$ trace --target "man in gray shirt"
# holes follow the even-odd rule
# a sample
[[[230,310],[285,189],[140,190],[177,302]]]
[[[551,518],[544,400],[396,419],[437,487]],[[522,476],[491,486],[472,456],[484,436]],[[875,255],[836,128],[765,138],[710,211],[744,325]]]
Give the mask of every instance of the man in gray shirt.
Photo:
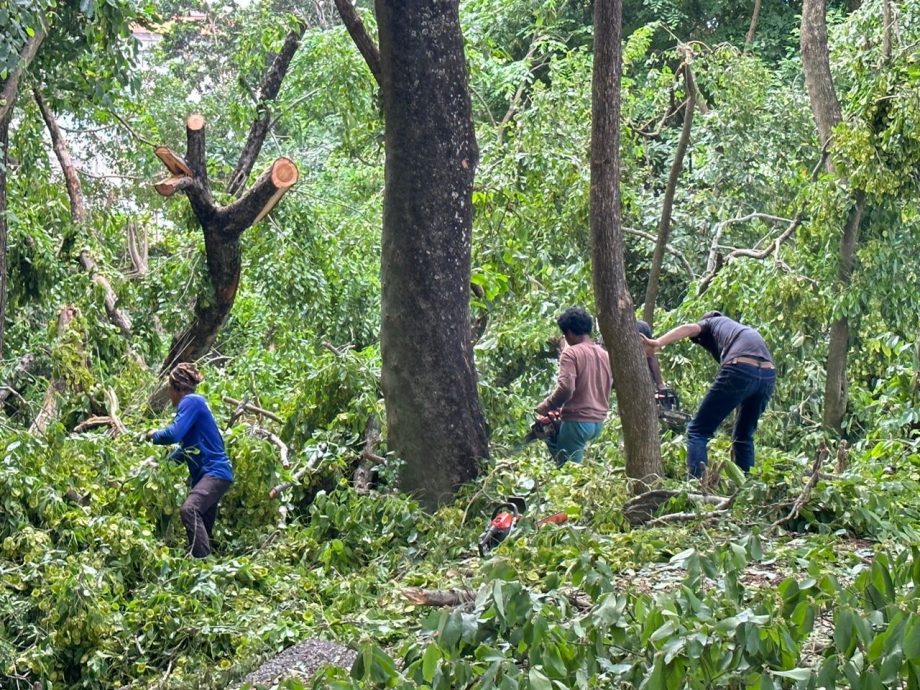
[[[707,445],[720,424],[733,410],[738,409],[732,436],[733,459],[746,474],[753,467],[755,456],[753,437],[760,419],[774,390],[776,374],[770,351],[760,334],[754,329],[739,323],[715,311],[704,314],[699,322],[678,326],[657,339],[642,337],[647,356],[652,356],[668,344],[687,338],[706,349],[720,365],[718,374],[688,426],[688,470],[692,477],[702,477],[708,460]]]

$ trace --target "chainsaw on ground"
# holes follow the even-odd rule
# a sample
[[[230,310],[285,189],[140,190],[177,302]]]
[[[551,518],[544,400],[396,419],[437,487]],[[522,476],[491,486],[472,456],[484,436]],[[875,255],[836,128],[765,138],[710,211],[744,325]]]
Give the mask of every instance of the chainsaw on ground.
[[[511,496],[493,510],[490,521],[486,529],[480,536],[478,542],[478,549],[480,556],[484,558],[510,535],[526,510],[526,502],[524,498],[519,496]],[[540,528],[550,525],[562,525],[568,521],[568,516],[564,511],[544,516],[535,525]]]

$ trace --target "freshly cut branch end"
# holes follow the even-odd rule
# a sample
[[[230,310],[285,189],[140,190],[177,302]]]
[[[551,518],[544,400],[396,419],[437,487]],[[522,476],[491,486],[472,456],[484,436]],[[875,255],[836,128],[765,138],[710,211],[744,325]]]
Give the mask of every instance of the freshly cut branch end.
[[[188,176],[182,175],[173,175],[154,184],[154,188],[161,196],[170,197],[175,194],[175,192],[179,190],[183,181],[188,180]]]
[[[187,118],[186,125],[188,130],[198,131],[204,128],[205,124],[205,120],[202,114],[198,113],[193,113]]]
[[[270,171],[270,180],[276,191],[272,195],[255,218],[251,224],[254,225],[267,215],[278,202],[281,198],[299,179],[299,172],[295,164],[289,158],[283,157],[278,159],[274,162]]]
[[[193,172],[184,159],[166,146],[157,146],[154,151],[156,155],[173,176],[184,176],[191,177]]]

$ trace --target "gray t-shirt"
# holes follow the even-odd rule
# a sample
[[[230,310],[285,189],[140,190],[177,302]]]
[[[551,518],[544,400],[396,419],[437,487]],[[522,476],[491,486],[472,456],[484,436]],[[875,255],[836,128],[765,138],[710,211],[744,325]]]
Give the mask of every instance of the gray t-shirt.
[[[751,357],[772,363],[772,356],[764,340],[756,330],[724,316],[712,316],[698,321],[701,331],[699,335],[690,339],[695,343],[705,348],[719,363],[728,362],[738,357]]]

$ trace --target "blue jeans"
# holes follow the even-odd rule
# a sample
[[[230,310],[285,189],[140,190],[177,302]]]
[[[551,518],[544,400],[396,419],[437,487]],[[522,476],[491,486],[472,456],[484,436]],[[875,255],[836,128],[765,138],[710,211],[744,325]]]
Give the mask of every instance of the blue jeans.
[[[707,444],[721,423],[735,408],[739,408],[732,435],[732,448],[735,463],[746,473],[753,467],[755,458],[753,436],[760,418],[774,392],[776,373],[774,369],[759,368],[749,364],[735,364],[721,367],[717,376],[688,426],[688,470],[691,477],[701,478],[707,463]]]
[[[594,422],[562,421],[558,432],[554,439],[546,438],[546,444],[557,466],[560,467],[568,461],[579,463],[583,460],[585,446],[600,434],[603,425],[602,421]]]

